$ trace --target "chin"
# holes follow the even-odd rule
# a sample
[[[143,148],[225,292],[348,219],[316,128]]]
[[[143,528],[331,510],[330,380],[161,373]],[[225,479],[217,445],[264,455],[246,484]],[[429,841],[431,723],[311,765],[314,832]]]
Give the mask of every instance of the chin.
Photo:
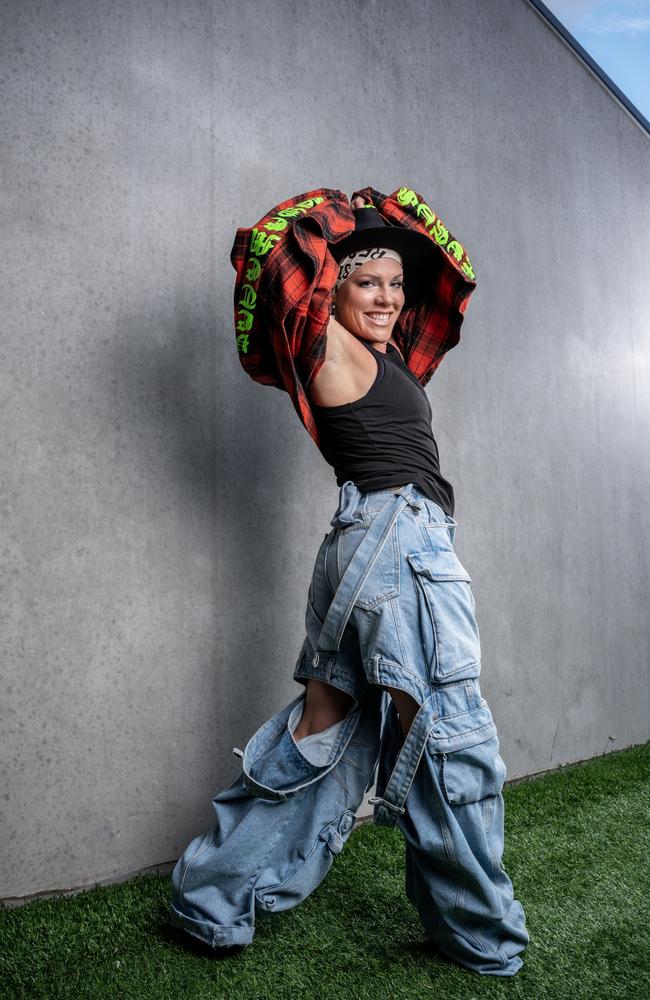
[[[374,333],[365,331],[362,333],[356,333],[355,335],[358,339],[362,339],[374,342],[387,342],[391,336],[391,332],[385,332],[384,337],[379,333]]]

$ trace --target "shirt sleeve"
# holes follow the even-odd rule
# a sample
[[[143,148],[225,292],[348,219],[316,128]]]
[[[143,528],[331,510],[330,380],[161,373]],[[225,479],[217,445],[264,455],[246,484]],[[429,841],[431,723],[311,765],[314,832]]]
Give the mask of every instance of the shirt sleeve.
[[[287,391],[302,423],[320,449],[320,436],[306,390],[325,359],[331,295],[338,276],[338,266],[328,246],[354,232],[355,218],[346,194],[338,190],[321,188],[290,198],[271,209],[255,226],[237,229],[230,257],[236,273],[234,293],[235,346],[242,367],[254,381]],[[458,342],[463,315],[476,280],[465,250],[417,193],[401,187],[387,197],[369,186],[351,195],[359,194],[376,207],[387,223],[426,233],[439,251],[437,267],[433,268],[425,297],[416,306],[402,313],[392,333],[410,370],[425,386],[447,351]]]

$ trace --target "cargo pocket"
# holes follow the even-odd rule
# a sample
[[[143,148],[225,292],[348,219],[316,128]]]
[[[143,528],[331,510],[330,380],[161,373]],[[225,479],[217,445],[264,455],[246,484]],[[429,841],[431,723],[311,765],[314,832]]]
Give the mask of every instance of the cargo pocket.
[[[499,739],[491,712],[485,699],[481,699],[481,705],[468,711],[441,718],[436,723],[427,739],[427,748],[430,753],[439,755],[441,763],[441,787],[446,800],[451,805],[459,805],[476,801],[501,793],[506,777],[506,765],[499,753]]]
[[[471,579],[452,548],[407,554],[407,559],[413,571],[418,601],[422,643],[430,680],[439,682],[477,677],[480,673],[480,636],[474,613],[474,601],[470,585]]]
[[[355,819],[355,812],[346,809],[338,818],[323,827],[305,858],[278,883],[256,890],[255,894],[257,905],[264,910],[278,912],[290,909],[305,899],[322,882],[332,865],[335,855],[341,851],[352,830]]]
[[[442,756],[442,784],[447,801],[453,806],[477,801],[501,793],[506,777],[506,765],[499,753],[499,738],[495,736],[488,740]]]

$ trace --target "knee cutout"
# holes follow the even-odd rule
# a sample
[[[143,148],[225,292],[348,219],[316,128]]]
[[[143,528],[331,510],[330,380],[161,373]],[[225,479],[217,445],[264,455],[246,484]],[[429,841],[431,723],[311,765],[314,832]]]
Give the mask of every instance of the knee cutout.
[[[406,736],[420,705],[410,694],[401,688],[384,686],[390,694],[399,715],[400,725],[404,735]]]
[[[358,702],[352,695],[333,685],[311,678],[308,684],[304,700],[295,708],[289,723],[289,729],[293,736],[295,729],[300,728],[300,735],[296,737],[296,743],[305,738],[332,730],[336,726],[340,729],[341,724],[357,706]]]
[[[295,738],[295,731],[302,716],[302,705],[298,704],[293,710],[288,720],[288,729],[302,755],[311,763],[317,766],[322,766],[328,762],[334,745],[347,716],[322,730],[314,732],[299,738]]]

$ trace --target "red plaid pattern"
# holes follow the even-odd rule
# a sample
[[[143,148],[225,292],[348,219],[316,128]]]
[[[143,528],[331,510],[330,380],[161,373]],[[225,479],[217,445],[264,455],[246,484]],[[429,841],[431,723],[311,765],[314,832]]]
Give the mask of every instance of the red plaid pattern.
[[[327,242],[337,242],[354,231],[355,219],[348,199],[342,191],[322,188],[291,198],[272,209],[255,227],[237,229],[230,259],[236,271],[234,298],[236,345],[242,367],[255,381],[287,391],[304,426],[320,449],[319,434],[306,390],[325,359],[331,293],[338,276],[338,266],[329,250]],[[387,223],[425,232],[439,249],[440,266],[432,275],[427,295],[414,307],[401,312],[392,334],[410,370],[425,387],[446,352],[458,344],[464,312],[477,282],[465,250],[416,191],[402,187],[387,197],[369,186],[353,193],[373,204]]]

